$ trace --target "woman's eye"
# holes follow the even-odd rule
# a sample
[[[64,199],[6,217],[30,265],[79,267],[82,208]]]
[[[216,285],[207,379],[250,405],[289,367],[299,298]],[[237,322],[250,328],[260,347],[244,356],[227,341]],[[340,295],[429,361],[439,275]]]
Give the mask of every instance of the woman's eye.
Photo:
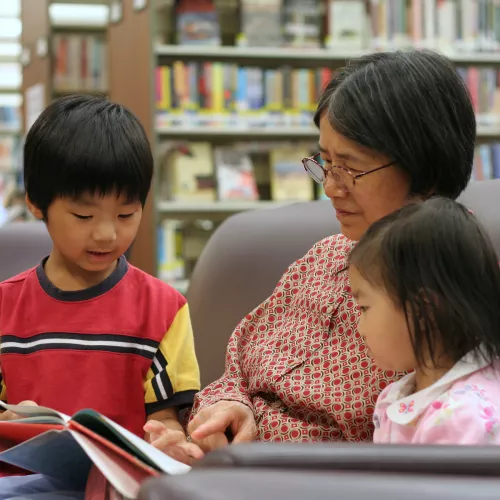
[[[123,219],[127,219],[133,216],[135,212],[134,213],[124,214],[119,215],[119,218]]]
[[[72,215],[78,219],[81,220],[88,220],[92,218],[92,216],[87,216],[74,213]]]
[[[364,306],[358,306],[358,310],[359,309],[361,313],[365,313],[368,309],[368,307]]]

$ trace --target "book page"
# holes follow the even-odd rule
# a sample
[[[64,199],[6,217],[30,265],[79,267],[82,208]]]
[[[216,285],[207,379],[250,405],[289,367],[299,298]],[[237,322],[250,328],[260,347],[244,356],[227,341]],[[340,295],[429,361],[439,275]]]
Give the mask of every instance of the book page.
[[[2,407],[6,410],[9,410],[13,412],[22,417],[46,417],[45,423],[65,424],[72,418],[64,414],[56,411],[52,409],[40,406],[33,406],[11,405],[7,404],[0,400],[0,407]]]
[[[114,453],[108,448],[97,442],[92,440],[76,431],[70,431],[71,434],[83,449],[95,465],[120,494],[127,498],[136,498],[139,492],[140,486],[143,481],[152,477],[132,464],[126,459]]]

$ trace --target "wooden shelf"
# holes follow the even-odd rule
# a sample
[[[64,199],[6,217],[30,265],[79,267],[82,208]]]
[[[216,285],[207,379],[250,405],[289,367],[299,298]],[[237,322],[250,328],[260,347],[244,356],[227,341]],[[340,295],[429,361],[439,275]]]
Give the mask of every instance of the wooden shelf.
[[[17,128],[2,127],[0,124],[0,135],[19,135],[22,133],[21,129]]]
[[[183,137],[188,139],[211,138],[246,139],[265,139],[288,138],[301,138],[306,139],[318,137],[319,132],[316,128],[310,127],[271,127],[251,128],[211,128],[193,127],[189,128],[177,127],[156,127],[157,134],[162,137]],[[480,125],[477,129],[477,138],[490,137],[500,137],[500,125],[490,126],[484,126]]]
[[[81,94],[100,95],[104,96],[108,95],[109,91],[105,90],[85,89],[54,89],[53,92],[54,96],[59,97],[64,96],[70,94]]]
[[[186,58],[192,57],[212,59],[249,59],[262,60],[264,59],[286,61],[291,60],[341,60],[362,55],[366,51],[338,51],[322,49],[305,49],[301,50],[297,49],[257,47],[204,46],[178,45],[156,45],[156,55],[159,56]]]
[[[172,58],[184,58],[227,59],[245,59],[287,61],[297,60],[302,61],[316,60],[326,63],[333,61],[341,61],[371,53],[374,50],[345,50],[323,49],[300,49],[256,47],[209,46],[167,45],[157,44],[156,49],[156,55]],[[500,52],[442,52],[455,63],[472,64],[500,64]]]
[[[81,4],[90,5],[109,5],[109,0],[49,0],[49,3],[54,4],[54,3],[59,4],[76,4],[83,5]]]
[[[299,203],[301,201],[288,201],[284,202],[272,201],[225,201],[203,202],[158,201],[156,205],[157,212],[163,216],[167,215],[175,219],[194,219],[198,218],[217,219],[226,219],[228,215],[246,211],[255,210],[270,209],[295,203]]]
[[[500,125],[489,126],[479,125],[478,124],[477,131],[477,138],[494,137],[500,137]]]
[[[0,55],[0,63],[16,63],[20,62],[20,56],[16,55]]]
[[[259,128],[210,128],[194,127],[190,128],[174,127],[158,127],[156,131],[158,135],[166,137],[184,137],[192,139],[197,138],[210,138],[257,139],[263,139],[267,138],[271,139],[280,138],[318,138],[319,132],[316,128],[308,127],[274,127],[270,126]]]
[[[17,87],[0,87],[0,94],[7,94],[5,93],[12,94],[21,93],[21,88]]]

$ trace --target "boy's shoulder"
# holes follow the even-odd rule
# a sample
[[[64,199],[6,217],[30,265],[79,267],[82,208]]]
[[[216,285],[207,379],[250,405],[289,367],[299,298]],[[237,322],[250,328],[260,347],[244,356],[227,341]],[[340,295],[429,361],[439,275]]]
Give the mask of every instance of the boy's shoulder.
[[[176,289],[167,283],[155,277],[128,263],[129,268],[128,275],[128,279],[140,290],[144,293],[147,291],[166,298],[174,299],[183,304],[186,302],[186,298]]]
[[[24,284],[28,280],[32,279],[35,275],[36,278],[36,273],[37,265],[24,271],[12,277],[6,279],[0,282],[0,288],[2,289],[9,288]]]

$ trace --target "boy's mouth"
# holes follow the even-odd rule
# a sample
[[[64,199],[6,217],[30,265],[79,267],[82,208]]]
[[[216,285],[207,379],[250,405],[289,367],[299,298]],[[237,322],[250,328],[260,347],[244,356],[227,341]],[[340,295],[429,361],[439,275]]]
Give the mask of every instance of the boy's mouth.
[[[105,252],[101,251],[87,251],[88,254],[98,257],[106,256],[110,254],[112,252],[108,251]]]

